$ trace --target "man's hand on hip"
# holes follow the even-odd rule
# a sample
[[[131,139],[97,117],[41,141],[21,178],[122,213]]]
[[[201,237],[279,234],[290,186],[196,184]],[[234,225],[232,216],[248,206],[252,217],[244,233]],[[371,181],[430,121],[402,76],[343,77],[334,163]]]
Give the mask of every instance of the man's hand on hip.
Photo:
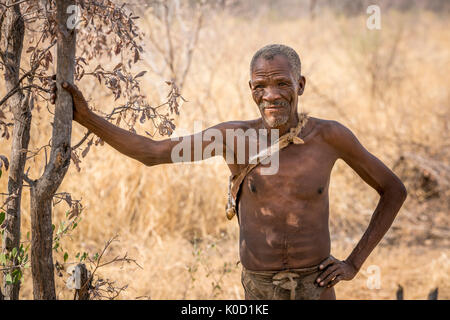
[[[349,280],[353,279],[356,275],[358,271],[352,264],[346,261],[342,261],[337,259],[330,255],[330,256],[322,262],[319,266],[319,270],[323,270],[316,280],[320,286],[332,287],[340,281],[343,280]]]

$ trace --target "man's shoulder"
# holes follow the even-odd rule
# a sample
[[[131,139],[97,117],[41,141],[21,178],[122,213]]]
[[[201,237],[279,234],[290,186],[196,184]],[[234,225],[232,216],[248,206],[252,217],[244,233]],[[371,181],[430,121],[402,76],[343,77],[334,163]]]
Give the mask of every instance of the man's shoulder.
[[[359,150],[362,146],[358,140],[355,134],[347,127],[341,123],[335,120],[327,120],[314,118],[314,121],[317,121],[319,133],[324,141],[332,148],[336,151],[339,157],[343,157],[345,155],[352,154],[355,150]]]
[[[312,128],[317,131],[320,135],[326,138],[338,132],[343,125],[337,121],[336,120],[324,119],[309,116],[308,118],[308,122],[312,123]]]
[[[313,127],[322,138],[328,143],[333,145],[339,142],[348,138],[353,135],[347,127],[341,123],[335,120],[315,118],[316,117],[309,117],[310,121],[313,122]]]

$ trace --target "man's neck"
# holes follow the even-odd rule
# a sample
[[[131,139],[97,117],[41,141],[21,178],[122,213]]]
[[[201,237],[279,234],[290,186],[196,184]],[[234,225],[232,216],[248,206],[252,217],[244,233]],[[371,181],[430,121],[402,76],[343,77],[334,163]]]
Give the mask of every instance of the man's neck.
[[[295,115],[288,120],[285,124],[278,127],[274,128],[269,127],[262,119],[262,122],[263,128],[267,129],[268,133],[268,135],[270,138],[273,131],[274,130],[278,130],[278,136],[280,137],[287,133],[291,128],[295,128],[298,124],[299,122],[299,118],[297,113],[295,113]]]
[[[295,113],[294,117],[290,117],[292,118],[284,125],[279,128],[279,135],[282,136],[287,133],[288,133],[291,128],[295,128],[298,124],[299,122],[299,118],[297,113]]]

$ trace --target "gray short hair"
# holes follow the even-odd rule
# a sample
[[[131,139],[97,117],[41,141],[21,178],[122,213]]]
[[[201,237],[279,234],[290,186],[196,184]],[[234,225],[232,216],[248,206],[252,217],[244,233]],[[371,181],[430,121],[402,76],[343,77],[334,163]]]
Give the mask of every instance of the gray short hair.
[[[266,60],[271,60],[277,55],[282,55],[287,58],[289,63],[296,78],[296,80],[300,79],[301,73],[301,62],[299,56],[295,50],[290,47],[284,45],[278,44],[271,44],[263,47],[256,52],[253,57],[250,64],[250,76],[251,76],[254,66],[256,62],[260,57]]]

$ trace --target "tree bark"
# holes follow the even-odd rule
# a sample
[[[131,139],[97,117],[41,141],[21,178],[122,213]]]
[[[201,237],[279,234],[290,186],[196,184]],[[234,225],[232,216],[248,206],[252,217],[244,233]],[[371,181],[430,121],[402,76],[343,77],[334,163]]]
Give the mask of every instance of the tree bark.
[[[70,164],[72,119],[73,119],[72,100],[70,94],[61,87],[62,80],[73,83],[75,58],[75,29],[70,30],[67,26],[69,15],[67,11],[68,6],[74,5],[74,0],[57,0],[57,28],[58,32],[57,47],[57,89],[58,93],[55,107],[50,158],[42,176],[31,184],[31,219],[32,235],[31,260],[33,283],[33,291],[34,299],[40,300],[45,299],[56,299],[54,279],[54,273],[52,253],[52,200],[66,173]]]
[[[15,195],[7,205],[5,223],[6,227],[4,231],[2,246],[3,253],[10,253],[14,247],[19,249],[20,241],[21,201],[24,169],[27,153],[22,150],[27,150],[30,137],[31,112],[29,108],[29,94],[25,97],[20,89],[14,95],[9,98],[8,103],[14,117],[14,122],[8,182],[8,195]],[[0,24],[1,38],[1,55],[5,64],[4,73],[6,92],[9,92],[17,86],[19,78],[20,63],[23,45],[24,33],[24,22],[20,10],[19,3],[6,10],[4,17]],[[5,300],[15,300],[19,299],[20,282],[13,284],[6,284],[6,275],[14,270],[3,271],[3,279],[1,289]],[[17,258],[7,264],[8,266],[17,265]]]

